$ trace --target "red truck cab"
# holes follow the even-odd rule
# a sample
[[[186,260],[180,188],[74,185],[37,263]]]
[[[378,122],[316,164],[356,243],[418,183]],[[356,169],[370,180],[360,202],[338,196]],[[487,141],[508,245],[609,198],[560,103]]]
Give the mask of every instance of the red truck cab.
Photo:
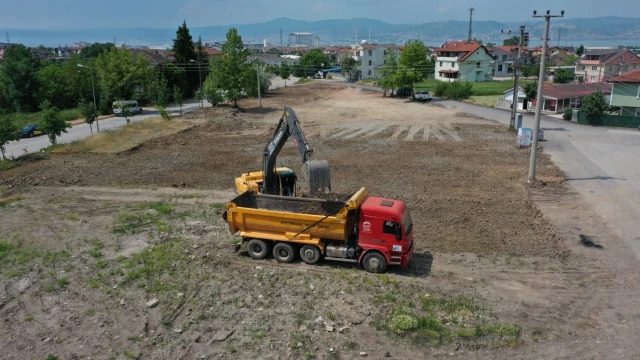
[[[399,265],[406,268],[412,258],[414,249],[413,238],[413,226],[410,214],[406,205],[403,201],[369,196],[361,206],[358,225],[358,245],[362,250],[359,257],[359,263],[363,264],[366,270],[372,272],[383,272],[387,265]]]

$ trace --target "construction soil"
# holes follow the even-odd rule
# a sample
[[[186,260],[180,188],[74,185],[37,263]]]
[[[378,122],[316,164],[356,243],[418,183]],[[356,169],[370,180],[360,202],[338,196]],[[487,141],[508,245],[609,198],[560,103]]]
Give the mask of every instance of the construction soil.
[[[538,163],[539,181],[529,186],[525,181],[530,149],[516,149],[514,134],[490,121],[437,106],[341,87],[310,85],[284,88],[269,93],[259,110],[254,99],[240,101],[241,110],[220,106],[200,113],[209,120],[172,135],[155,138],[116,154],[75,153],[42,155],[25,165],[0,173],[0,351],[9,358],[42,358],[55,353],[60,359],[201,358],[349,359],[358,357],[412,359],[431,355],[454,358],[621,358],[640,353],[640,318],[634,311],[639,285],[634,276],[640,269],[634,256],[562,182],[563,175],[542,151]],[[262,151],[286,105],[294,108],[317,159],[329,160],[335,200],[364,186],[374,195],[404,200],[411,211],[415,230],[416,253],[409,269],[391,269],[390,274],[374,276],[349,265],[323,263],[312,267],[299,262],[282,266],[273,260],[255,261],[233,251],[238,239],[229,234],[221,216],[223,204],[233,197],[233,179],[243,172],[261,169]],[[425,332],[399,331],[393,320],[406,313],[420,313],[437,319]],[[299,172],[302,164],[294,144],[288,143],[277,163]],[[159,305],[147,308],[146,302],[157,297]]]

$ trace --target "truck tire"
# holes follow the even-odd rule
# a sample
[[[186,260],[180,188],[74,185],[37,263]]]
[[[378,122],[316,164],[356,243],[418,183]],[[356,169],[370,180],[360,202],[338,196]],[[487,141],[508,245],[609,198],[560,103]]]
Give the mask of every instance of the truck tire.
[[[321,254],[320,250],[317,246],[309,245],[303,245],[300,251],[300,256],[302,260],[306,263],[311,265],[315,264],[320,260]]]
[[[251,257],[255,259],[263,259],[267,257],[269,251],[269,247],[264,241],[257,239],[251,239],[248,243],[248,252]]]
[[[291,244],[285,243],[277,243],[273,249],[273,256],[278,262],[283,263],[290,263],[294,260],[296,255],[295,250]]]
[[[376,273],[383,273],[385,270],[387,265],[386,260],[384,256],[377,252],[370,252],[365,255],[363,262],[364,267],[367,272]]]

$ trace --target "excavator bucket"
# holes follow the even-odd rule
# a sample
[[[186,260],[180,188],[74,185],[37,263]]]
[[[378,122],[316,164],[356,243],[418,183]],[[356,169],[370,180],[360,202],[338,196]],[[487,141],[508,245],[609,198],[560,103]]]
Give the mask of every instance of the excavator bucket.
[[[307,160],[302,167],[302,176],[305,183],[310,192],[325,191],[331,191],[330,171],[328,162],[325,160]]]

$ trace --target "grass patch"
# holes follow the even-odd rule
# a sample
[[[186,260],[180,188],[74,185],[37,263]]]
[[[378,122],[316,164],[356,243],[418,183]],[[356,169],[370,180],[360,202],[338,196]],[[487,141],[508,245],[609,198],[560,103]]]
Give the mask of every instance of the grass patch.
[[[159,117],[152,117],[139,122],[130,124],[116,130],[97,133],[84,139],[80,140],[51,149],[51,153],[84,153],[88,152],[99,153],[116,153],[129,150],[136,147],[141,143],[154,138],[165,136],[181,131],[193,126],[192,120],[186,121],[178,119],[174,121],[166,121]]]
[[[136,207],[140,209],[146,209],[146,211],[140,214],[136,213],[122,213],[118,214],[114,222],[113,232],[120,234],[135,234],[141,232],[145,228],[152,225],[155,225],[156,229],[161,232],[171,232],[175,229],[171,225],[158,219],[162,216],[169,216],[169,218],[183,218],[191,214],[187,213],[172,214],[175,208],[170,204],[164,203],[145,203]]]
[[[69,214],[65,216],[64,219],[74,221],[80,221],[80,219],[79,215],[75,214]]]
[[[476,96],[503,95],[504,91],[505,91],[513,87],[513,81],[489,81],[487,82],[483,82],[471,83],[473,87],[472,96]],[[429,79],[415,85],[415,91],[421,91],[426,90],[431,92],[435,91],[436,86],[440,81],[433,79]],[[524,86],[527,81],[521,80],[520,86]],[[493,104],[495,105],[495,101]]]
[[[123,265],[124,277],[122,284],[139,283],[140,280],[146,280],[146,285],[145,287],[147,291],[161,291],[173,288],[170,283],[163,281],[164,277],[174,275],[179,267],[174,265],[185,259],[181,240],[175,240],[171,242],[155,246],[144,250],[131,256]]]
[[[18,164],[14,161],[12,161],[8,159],[4,159],[0,160],[0,171],[3,171],[11,169],[17,166]]]
[[[16,195],[7,197],[3,198],[0,198],[0,208],[3,208],[9,206],[9,205],[19,201],[23,199],[22,198],[20,195]]]
[[[0,117],[0,121],[6,120],[6,118],[10,119],[13,123],[21,129],[27,125],[32,124],[39,124],[42,118],[41,112],[36,112],[34,113],[14,113],[6,115]],[[60,115],[63,120],[68,121],[76,120],[82,118],[82,115],[79,109],[66,109],[60,111]]]
[[[35,318],[31,315],[26,315],[24,319],[24,321],[29,322],[33,321],[34,319]]]
[[[56,280],[56,282],[59,288],[63,289],[64,288],[69,284],[69,280],[68,277],[64,276],[60,278]]]
[[[499,95],[490,95],[480,96],[474,95],[465,101],[466,102],[487,107],[495,107],[497,103],[497,100],[504,97],[503,93]]]

